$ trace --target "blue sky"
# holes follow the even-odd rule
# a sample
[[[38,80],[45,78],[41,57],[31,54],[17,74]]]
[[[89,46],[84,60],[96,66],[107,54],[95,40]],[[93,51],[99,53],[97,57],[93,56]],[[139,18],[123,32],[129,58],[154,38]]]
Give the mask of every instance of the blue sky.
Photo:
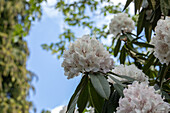
[[[67,105],[71,96],[73,93],[81,78],[80,76],[73,79],[67,80],[66,76],[64,76],[64,71],[62,67],[61,68],[62,59],[58,60],[55,55],[53,55],[49,52],[46,51],[42,49],[41,44],[45,44],[43,43],[49,44],[52,42],[56,42],[59,35],[62,31],[64,25],[65,25],[63,21],[62,15],[55,10],[55,9],[51,8],[51,6],[55,6],[56,0],[47,0],[48,4],[44,3],[42,4],[43,10],[43,14],[41,20],[37,22],[34,22],[30,32],[29,36],[26,37],[28,44],[30,55],[27,62],[27,68],[33,72],[39,77],[38,81],[37,82],[34,78],[33,83],[35,87],[36,91],[35,96],[32,92],[29,100],[32,100],[37,109],[37,113],[41,113],[39,112],[43,109],[46,109],[51,110],[57,107],[57,109],[62,107],[60,106],[65,105]],[[82,32],[76,34],[79,36],[85,35],[83,34],[79,34]],[[85,34],[89,33],[85,30]],[[109,41],[105,41],[106,44]],[[58,113],[58,111],[54,112]]]
[[[43,17],[41,21],[39,22],[34,23],[34,25],[31,30],[30,34],[27,38],[28,46],[30,51],[30,55],[28,59],[27,66],[27,68],[35,73],[39,77],[38,81],[34,80],[33,84],[34,84],[36,91],[36,95],[31,95],[31,99],[34,103],[37,108],[39,113],[39,110],[44,109],[42,108],[52,109],[57,106],[62,105],[67,103],[70,97],[79,81],[79,77],[76,78],[68,81],[64,75],[64,71],[62,67],[61,66],[62,60],[63,59],[59,60],[53,55],[51,55],[51,53],[46,51],[42,49],[41,44],[53,42],[55,41],[60,31],[58,24],[56,23],[56,19],[46,18]]]
[[[34,103],[37,109],[37,113],[39,113],[43,108],[48,109],[50,110],[56,107],[56,106],[65,105],[69,102],[68,101],[80,80],[80,76],[73,79],[69,80],[68,81],[64,75],[64,71],[62,67],[61,66],[62,60],[63,59],[59,60],[55,57],[57,56],[51,55],[51,53],[46,51],[42,49],[41,44],[45,43],[49,44],[56,41],[57,37],[61,32],[61,24],[62,18],[53,16],[46,15],[46,13],[42,13],[44,14],[42,17],[41,21],[35,22],[32,27],[29,36],[26,37],[27,43],[28,41],[28,46],[30,51],[30,55],[27,62],[27,68],[35,73],[39,77],[38,81],[34,80],[33,83],[35,87],[36,91],[36,94],[31,94],[31,99]]]

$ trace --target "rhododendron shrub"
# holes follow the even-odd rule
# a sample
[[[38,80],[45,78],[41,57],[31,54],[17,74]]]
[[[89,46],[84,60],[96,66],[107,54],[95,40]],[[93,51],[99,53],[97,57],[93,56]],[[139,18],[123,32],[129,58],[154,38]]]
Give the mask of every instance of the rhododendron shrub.
[[[149,0],[134,0],[135,8],[135,13],[138,18],[136,24],[130,16],[123,11],[121,13],[115,14],[108,25],[110,33],[113,37],[111,46],[102,45],[98,37],[94,38],[94,36],[86,35],[86,33],[69,45],[69,48],[64,51],[64,59],[62,66],[68,79],[70,79],[81,74],[82,76],[81,80],[70,100],[67,106],[60,112],[75,113],[170,113],[170,21],[168,13],[167,4],[170,6],[169,2]],[[133,0],[127,0],[124,9],[125,10]],[[88,110],[89,106],[93,110]],[[137,29],[135,31],[135,24]],[[163,4],[166,4],[166,8]]]

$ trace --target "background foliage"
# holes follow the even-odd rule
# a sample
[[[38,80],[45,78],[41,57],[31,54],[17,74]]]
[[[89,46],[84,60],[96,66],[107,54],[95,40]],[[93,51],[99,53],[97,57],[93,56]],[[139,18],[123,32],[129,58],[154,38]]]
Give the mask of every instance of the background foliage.
[[[26,40],[25,42],[24,37],[28,34],[33,20],[40,19],[41,15],[41,5],[40,3],[44,0],[0,0],[0,113],[28,113],[31,108],[33,107],[32,102],[28,101],[28,97],[30,89],[34,89],[34,88],[31,84],[32,79],[36,75],[30,71],[26,69],[26,64],[27,58],[29,55],[29,49],[28,51]]]

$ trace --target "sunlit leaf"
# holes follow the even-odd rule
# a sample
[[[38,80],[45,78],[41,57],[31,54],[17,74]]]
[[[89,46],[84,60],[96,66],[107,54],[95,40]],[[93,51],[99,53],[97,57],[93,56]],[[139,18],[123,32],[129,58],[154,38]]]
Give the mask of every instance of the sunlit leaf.
[[[133,0],[127,0],[125,5],[123,11],[128,7]]]
[[[114,87],[121,97],[125,96],[124,95],[123,92],[124,88],[120,85],[115,83],[116,84],[113,84]]]
[[[76,89],[69,102],[67,110],[67,113],[73,113],[74,110],[78,100],[80,94],[82,90],[83,88],[84,90],[84,88],[87,84],[88,80],[88,76],[85,75],[85,77],[84,75]]]
[[[119,39],[118,38],[114,51],[114,56],[116,57],[120,49],[121,44],[121,40]]]
[[[120,64],[124,64],[126,59],[126,50],[124,46],[123,46],[120,52],[120,59],[119,57],[120,61]]]
[[[88,92],[88,85],[86,85],[82,90],[79,96],[77,104],[78,108],[78,111],[81,113],[83,112],[86,107],[88,100],[89,97]]]
[[[98,113],[102,113],[102,109],[104,104],[104,99],[97,93],[95,88],[93,86],[91,82],[89,80],[88,84],[88,88],[90,99],[92,103],[93,106],[97,112]]]
[[[108,81],[106,79],[103,74],[97,73],[99,74],[90,74],[90,79],[95,89],[98,93],[99,95],[105,99],[108,99],[110,95],[110,89]]]
[[[103,113],[111,113],[115,112],[117,107],[119,106],[118,102],[120,97],[119,93],[116,91],[114,91],[111,95],[109,99],[110,100],[105,101],[105,103],[103,109]]]
[[[140,12],[138,21],[137,26],[137,35],[138,35],[142,32],[144,24],[145,12],[146,12],[145,9],[141,9],[143,10]]]

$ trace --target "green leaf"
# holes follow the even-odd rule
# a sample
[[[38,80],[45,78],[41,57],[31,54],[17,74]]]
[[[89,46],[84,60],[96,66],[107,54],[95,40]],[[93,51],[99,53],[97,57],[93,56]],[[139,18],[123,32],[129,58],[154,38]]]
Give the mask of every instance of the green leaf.
[[[81,80],[81,81],[76,89],[69,102],[67,110],[67,113],[73,113],[78,100],[80,94],[83,88],[87,85],[88,77],[89,76],[84,75],[82,79]]]
[[[153,16],[153,17],[152,21],[151,19],[152,23],[153,28],[152,26],[153,30],[152,28],[153,31],[156,26],[158,21],[161,17],[162,13],[160,7],[159,5],[159,7],[155,9]]]
[[[166,6],[168,5],[166,4],[165,0],[160,0],[161,11],[163,12],[164,16],[168,16],[169,10]]]
[[[164,1],[165,4],[168,5],[170,5],[169,2],[170,4],[170,1],[168,0],[161,0]]]
[[[133,42],[134,44],[139,46],[140,47],[147,47],[154,48],[154,46],[150,44],[142,42]]]
[[[104,104],[104,99],[98,94],[90,81],[88,81],[88,88],[90,99],[91,102],[93,106],[97,112],[98,113],[102,113],[102,109]]]
[[[151,3],[154,10],[155,10],[156,2],[155,0],[151,0]]]
[[[136,15],[138,8],[138,6],[137,1],[139,0],[134,0],[134,4],[135,14]]]
[[[148,58],[145,62],[143,69],[144,72],[146,73],[149,69],[152,64],[154,64],[155,56],[152,54],[154,53],[150,54]]]
[[[82,113],[86,107],[88,100],[89,95],[88,94],[88,85],[86,85],[82,90],[79,96],[77,104],[79,113]]]
[[[146,10],[144,9],[143,8],[141,12],[140,12],[138,21],[137,26],[137,36],[142,32],[144,24],[145,14]]]
[[[148,43],[149,41],[150,43],[152,32],[152,24],[149,24],[151,23],[147,21],[145,24],[145,35]]]
[[[135,81],[135,79],[125,75],[119,75],[115,73],[111,72],[108,73],[116,76],[117,76],[121,78],[127,79],[129,82]]]
[[[117,84],[113,84],[114,87],[119,94],[119,95],[123,97],[124,96],[123,91],[124,89],[121,85]]]
[[[107,111],[110,111],[107,113],[114,113],[111,111],[114,111],[115,112],[117,107],[119,106],[119,102],[118,104],[120,96],[118,92],[116,91],[114,92],[113,92],[108,102],[108,108],[111,108]],[[112,109],[111,107],[112,105]]]
[[[127,86],[123,84],[122,85],[121,81],[117,80],[117,79],[110,75],[108,76],[115,82],[123,87]]]
[[[160,82],[159,86],[160,84],[160,87],[161,89],[164,81],[164,79],[167,74],[169,67],[169,65],[168,67],[165,63],[162,68],[161,66],[158,76],[159,75]]]
[[[170,95],[164,91],[162,91],[163,98],[164,97],[166,98],[164,99],[170,100]]]
[[[126,50],[124,46],[123,46],[120,53],[120,59],[119,57],[120,61],[120,64],[124,64],[126,59]]]
[[[118,92],[116,91],[114,91],[111,95],[109,99],[109,100],[106,101],[103,108],[103,112],[101,113],[113,113],[117,110],[115,109],[119,106],[119,102],[118,104],[120,96]]]
[[[133,41],[135,39],[130,35],[132,34],[125,34],[129,41]]]
[[[116,57],[120,49],[121,44],[121,40],[119,39],[118,38],[114,51],[114,56]]]
[[[154,87],[155,90],[159,90],[160,88],[158,84],[155,84]]]
[[[133,0],[127,0],[123,10],[124,11],[129,5]]]
[[[108,81],[106,79],[103,74],[99,73],[97,74],[88,74],[90,75],[90,79],[95,89],[98,93],[99,95],[105,99],[108,99],[110,95],[110,89]]]
[[[142,7],[142,4],[143,0],[134,0],[135,10],[135,15],[137,13],[137,9],[139,12],[141,5]]]

